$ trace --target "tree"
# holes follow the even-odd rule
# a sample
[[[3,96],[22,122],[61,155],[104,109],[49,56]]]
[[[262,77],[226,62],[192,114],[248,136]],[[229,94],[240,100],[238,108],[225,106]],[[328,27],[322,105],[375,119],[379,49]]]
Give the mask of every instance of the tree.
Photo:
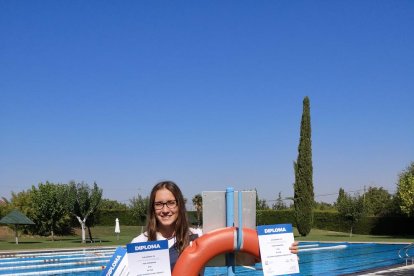
[[[256,210],[265,210],[269,209],[269,208],[265,199],[259,199],[259,197],[256,189],[255,188],[256,192]]]
[[[125,210],[129,207],[124,203],[121,203],[116,200],[104,199],[103,198],[99,206],[99,208],[102,210]]]
[[[34,219],[36,224],[40,229],[43,234],[49,232],[50,232],[53,242],[54,240],[55,230],[61,228],[59,224],[63,219],[67,213],[64,202],[66,197],[64,185],[58,185],[51,183],[47,182],[44,184],[42,183],[38,184],[38,188],[32,185],[32,202],[34,210]]]
[[[352,236],[353,228],[355,225],[364,214],[364,210],[363,199],[364,198],[359,195],[355,195],[354,197],[346,193],[345,192],[343,196],[337,203],[337,205],[338,211],[343,220],[349,225],[350,229],[350,237]]]
[[[35,212],[32,206],[32,193],[31,189],[27,189],[29,190],[18,192],[19,193],[12,192],[11,201],[7,205],[6,203],[4,211],[6,214],[8,213],[14,209],[18,209],[21,212],[26,216],[30,218],[32,218]],[[27,225],[23,226],[22,227],[22,231],[25,233],[34,233],[35,227],[32,225]]]
[[[337,205],[344,199],[346,195],[344,189],[342,188],[339,189],[338,197],[335,204]]]
[[[139,223],[141,223],[146,219],[149,202],[149,198],[147,197],[143,198],[139,193],[137,197],[133,197],[133,198],[129,200],[129,207],[132,213],[132,215],[136,220]]]
[[[29,188],[28,190],[19,192],[17,193],[12,192],[12,196],[10,202],[11,203],[6,206],[9,208],[9,211],[16,209],[20,210],[22,213],[31,218],[34,212],[32,205],[32,192]]]
[[[280,210],[287,209],[287,207],[282,198],[281,193],[282,192],[279,192],[278,197],[276,200],[276,202],[272,205],[272,209],[275,210]]]
[[[332,211],[336,210],[336,209],[332,204],[324,202],[315,202],[314,205],[314,210],[319,210],[323,211],[332,210]]]
[[[414,217],[414,162],[412,162],[405,170],[400,173],[398,182],[397,187],[397,195],[399,203],[400,208],[402,212],[410,217]]]
[[[88,187],[90,186],[84,182],[76,184],[73,180],[68,184],[67,189],[66,197],[67,199],[66,204],[69,211],[78,221],[80,223],[82,232],[82,243],[86,243],[85,234],[85,229],[87,226],[86,222],[90,216],[92,216],[97,209],[102,199],[102,189],[98,187],[98,186],[95,182],[92,188]],[[90,239],[92,240],[91,232],[88,226]]]
[[[196,211],[197,217],[197,221],[198,225],[201,225],[202,206],[202,196],[201,194],[197,194],[193,197],[192,201]]]
[[[369,187],[367,192],[363,194],[364,200],[364,208],[367,215],[379,216],[384,215],[390,212],[392,203],[392,197],[390,193],[386,190],[381,187],[380,188],[374,187]]]
[[[6,210],[8,210],[8,205],[10,204],[7,198],[3,197],[1,197],[0,202],[0,217],[2,217],[6,215],[7,214]]]
[[[298,148],[298,155],[297,160],[294,164],[295,179],[294,188],[294,212],[298,231],[301,236],[305,236],[308,235],[312,227],[313,221],[313,211],[314,199],[313,178],[312,152],[311,141],[311,130],[310,107],[310,102],[308,97],[305,97],[303,101],[303,110],[301,122],[300,136],[300,140]]]

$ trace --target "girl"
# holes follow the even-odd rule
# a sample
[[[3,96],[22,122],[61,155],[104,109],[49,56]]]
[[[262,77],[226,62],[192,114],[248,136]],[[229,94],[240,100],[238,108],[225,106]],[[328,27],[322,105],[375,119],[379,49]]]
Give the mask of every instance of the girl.
[[[170,259],[171,272],[179,256],[182,252],[191,242],[202,234],[200,229],[190,228],[189,225],[185,203],[183,195],[179,187],[173,181],[164,181],[155,185],[152,190],[150,195],[149,202],[148,219],[145,232],[141,234],[132,240],[132,243],[162,240],[168,240]],[[291,252],[297,254],[298,250],[298,244],[296,241],[290,248]]]
[[[149,200],[149,208],[148,219],[146,229],[147,231],[132,240],[132,243],[141,242],[160,240],[168,240],[170,259],[171,272],[180,254],[190,243],[190,242],[202,234],[200,229],[190,228],[187,215],[184,198],[180,189],[173,181],[164,181],[155,185],[151,192]]]

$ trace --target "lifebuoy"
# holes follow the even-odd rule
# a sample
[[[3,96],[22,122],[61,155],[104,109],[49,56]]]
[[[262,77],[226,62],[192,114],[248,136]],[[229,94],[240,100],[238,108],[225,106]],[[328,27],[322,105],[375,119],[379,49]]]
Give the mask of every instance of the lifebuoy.
[[[197,276],[201,270],[207,263],[209,260],[218,255],[235,251],[237,246],[237,228],[233,227],[217,229],[203,235],[192,242],[192,245],[187,247],[182,253],[176,263],[171,276]],[[260,258],[259,246],[257,233],[255,229],[243,228],[242,230],[243,240],[239,251],[248,253],[258,258]]]

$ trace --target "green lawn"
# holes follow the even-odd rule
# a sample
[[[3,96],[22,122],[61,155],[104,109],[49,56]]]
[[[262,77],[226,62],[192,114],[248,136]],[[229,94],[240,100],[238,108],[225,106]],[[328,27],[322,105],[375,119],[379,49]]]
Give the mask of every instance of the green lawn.
[[[61,236],[55,237],[55,241],[52,241],[50,237],[28,236],[19,236],[19,244],[15,244],[14,232],[11,230],[3,231],[0,237],[0,251],[7,251],[31,249],[43,249],[64,248],[85,247],[108,246],[124,246],[128,243],[141,232],[141,226],[121,226],[121,232],[118,241],[115,234],[113,226],[99,226],[92,228],[93,238],[97,238],[101,241],[90,243],[82,244],[80,230],[76,228],[75,235],[71,236]],[[410,243],[414,241],[414,236],[383,236],[361,235],[354,235],[350,238],[348,233],[344,233],[313,229],[307,237],[300,237],[295,228],[295,239],[299,241],[327,241],[374,242],[387,242],[394,243],[401,242]]]
[[[141,226],[121,226],[121,231],[118,241],[114,231],[114,226],[98,226],[91,229],[93,238],[99,240],[93,243],[88,242],[85,244],[81,244],[81,233],[80,229],[75,229],[75,235],[67,236],[55,236],[55,241],[51,241],[51,237],[33,236],[19,235],[19,244],[15,244],[15,238],[14,233],[11,229],[7,234],[3,233],[0,237],[0,251],[14,250],[35,249],[69,248],[80,247],[111,246],[123,246],[128,243],[130,243],[132,239],[141,233]],[[86,230],[86,239],[90,238]]]
[[[397,243],[401,242],[408,243],[412,243],[414,240],[414,236],[397,236],[375,235],[364,235],[354,234],[350,237],[349,233],[338,232],[322,230],[318,229],[312,229],[309,235],[305,237],[301,237],[298,233],[294,228],[295,240],[302,241],[314,241],[329,242],[327,241],[336,242],[340,241],[353,242],[371,242],[382,243],[380,242]]]

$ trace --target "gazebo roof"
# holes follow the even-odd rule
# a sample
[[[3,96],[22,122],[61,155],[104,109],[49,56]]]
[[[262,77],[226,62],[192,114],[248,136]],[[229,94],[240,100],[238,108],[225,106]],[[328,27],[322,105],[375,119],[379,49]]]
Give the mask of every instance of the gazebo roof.
[[[14,210],[8,214],[1,219],[0,222],[2,224],[14,224],[14,225],[18,224],[23,225],[36,224],[21,212],[17,210]]]

